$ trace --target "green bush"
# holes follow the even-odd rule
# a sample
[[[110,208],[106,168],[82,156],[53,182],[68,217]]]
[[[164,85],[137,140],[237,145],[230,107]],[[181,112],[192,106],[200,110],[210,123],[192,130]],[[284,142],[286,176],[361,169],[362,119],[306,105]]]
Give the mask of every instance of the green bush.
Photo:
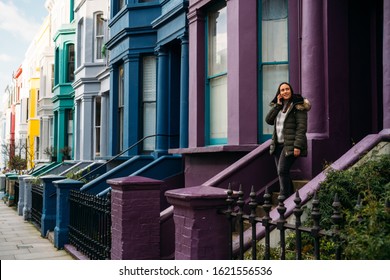
[[[353,211],[346,211],[346,225],[342,232],[342,237],[346,242],[347,245],[344,250],[345,256],[348,259],[362,259],[381,260],[390,259],[390,210],[386,205],[386,199],[383,197],[378,197],[372,194],[370,190],[367,190],[361,204]],[[387,184],[386,187],[388,192],[390,184]]]
[[[321,227],[328,228],[332,227],[331,217],[333,210],[331,206],[336,192],[342,205],[343,221],[340,234],[343,244],[344,259],[390,259],[390,212],[385,203],[390,200],[390,155],[383,155],[374,160],[367,161],[360,165],[344,171],[330,170],[327,174],[326,180],[321,183],[318,195],[320,203],[320,211],[322,216]]]

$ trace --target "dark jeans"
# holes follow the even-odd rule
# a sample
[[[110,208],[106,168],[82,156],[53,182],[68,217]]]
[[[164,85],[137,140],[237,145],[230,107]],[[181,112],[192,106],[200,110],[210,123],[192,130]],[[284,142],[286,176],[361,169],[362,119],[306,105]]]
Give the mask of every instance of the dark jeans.
[[[292,166],[296,159],[296,157],[292,155],[286,157],[285,154],[284,150],[284,146],[280,144],[278,144],[275,149],[274,156],[277,169],[277,173],[279,178],[280,189],[280,193],[283,193],[286,198],[293,194],[293,185],[290,174],[290,170]]]

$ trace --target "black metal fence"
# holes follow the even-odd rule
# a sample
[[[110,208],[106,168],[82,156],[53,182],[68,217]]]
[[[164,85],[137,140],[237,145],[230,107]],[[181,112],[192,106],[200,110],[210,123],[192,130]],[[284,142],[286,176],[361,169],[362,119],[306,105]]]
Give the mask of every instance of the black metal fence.
[[[43,185],[41,184],[32,184],[31,193],[32,197],[31,206],[31,220],[36,227],[40,229],[41,227],[41,223],[43,204]]]
[[[110,191],[106,197],[100,197],[78,191],[72,190],[69,197],[70,205],[69,239],[70,244],[90,259],[110,259],[111,243],[111,202]]]
[[[302,233],[307,232],[314,238],[314,259],[320,259],[320,238],[326,236],[332,237],[338,245],[338,232],[342,219],[340,210],[341,205],[336,194],[332,205],[333,209],[332,221],[334,224],[333,230],[325,230],[320,228],[320,221],[321,215],[319,211],[319,202],[315,193],[313,197],[311,215],[313,222],[313,226],[309,227],[302,226],[301,217],[304,211],[301,204],[301,200],[298,191],[294,200],[295,206],[293,213],[295,217],[295,224],[289,224],[285,217],[286,208],[284,204],[285,197],[282,195],[278,195],[278,204],[277,209],[279,216],[277,220],[272,220],[269,214],[272,208],[271,194],[266,190],[264,197],[264,203],[260,206],[256,200],[256,195],[252,186],[249,205],[250,211],[249,215],[244,213],[244,192],[240,189],[234,196],[230,186],[227,192],[227,197],[228,209],[224,212],[229,220],[230,229],[229,233],[230,258],[232,259],[236,257],[240,259],[244,259],[245,246],[244,245],[244,222],[248,222],[251,228],[251,244],[249,247],[252,259],[257,259],[257,237],[256,224],[261,223],[265,229],[264,244],[264,255],[263,259],[269,260],[271,257],[271,244],[270,235],[271,231],[275,229],[279,231],[280,239],[280,254],[279,258],[283,260],[286,259],[286,230],[292,230],[295,234],[295,259],[302,259]],[[234,256],[232,247],[233,241],[232,235],[237,225],[238,229],[239,239],[239,251],[238,256]],[[336,259],[341,259],[341,254],[340,246],[338,246],[335,253]],[[264,216],[260,217],[256,214],[259,207],[263,210]]]
[[[20,194],[19,182],[17,181],[15,181],[14,186],[14,206],[16,206],[17,208],[19,201],[19,192]]]

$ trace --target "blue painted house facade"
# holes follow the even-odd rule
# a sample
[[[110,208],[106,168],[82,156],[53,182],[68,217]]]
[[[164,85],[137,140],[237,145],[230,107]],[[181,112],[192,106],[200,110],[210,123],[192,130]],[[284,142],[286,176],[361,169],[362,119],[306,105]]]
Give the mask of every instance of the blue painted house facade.
[[[110,54],[110,88],[109,145],[108,151],[111,156],[117,155],[145,136],[152,135],[156,133],[156,73],[157,61],[154,51],[156,40],[156,31],[152,29],[151,22],[160,15],[160,6],[158,1],[124,1],[111,1],[110,39],[107,44]],[[150,141],[125,153],[126,156],[136,155],[147,151],[152,152],[156,146]]]
[[[179,0],[161,1],[161,15],[152,22],[153,27],[157,32],[156,50],[158,57],[158,62],[157,79],[158,83],[157,90],[157,133],[174,136],[173,138],[157,138],[157,151],[163,152],[170,148],[179,147],[187,148],[188,142],[188,98],[189,50],[187,17],[188,1]]]
[[[144,137],[157,134],[162,135],[147,139],[136,148],[126,152],[126,156],[149,153],[151,152],[156,156],[167,154],[168,149],[187,145],[186,137],[188,124],[186,120],[188,92],[188,41],[186,12],[188,1],[126,1],[111,1],[110,39],[107,45],[110,52],[111,81],[110,108],[110,145],[109,150],[112,156],[124,150]]]
[[[106,141],[101,143],[102,158],[108,160],[105,174],[86,184],[81,190],[103,195],[107,191],[106,179],[135,175],[165,180],[170,177],[175,177],[173,184],[182,186],[181,179],[183,172],[182,156],[168,154],[169,149],[187,145],[186,139],[188,126],[187,121],[181,121],[187,117],[188,83],[188,39],[186,11],[188,6],[188,1],[110,1],[110,14],[108,22],[109,38],[105,44],[107,48],[109,76],[109,92],[101,96],[101,129],[106,132],[101,138],[107,137]]]

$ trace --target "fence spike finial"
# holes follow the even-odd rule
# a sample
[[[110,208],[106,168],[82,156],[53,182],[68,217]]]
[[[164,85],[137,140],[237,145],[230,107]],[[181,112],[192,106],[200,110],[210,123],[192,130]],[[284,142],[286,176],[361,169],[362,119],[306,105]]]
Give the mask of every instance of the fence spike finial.
[[[251,225],[252,232],[251,249],[252,247],[251,253],[252,251],[252,260],[255,260],[256,258],[256,214],[257,204],[258,206],[256,199],[256,192],[254,191],[254,187],[252,184],[250,195],[250,199],[249,206],[251,210],[250,216],[249,217],[249,221]]]
[[[250,219],[250,221],[253,225],[254,220],[256,216],[256,209],[258,204],[256,200],[256,192],[254,191],[254,187],[252,184],[250,195],[249,194],[250,198],[249,206],[251,210]]]
[[[250,195],[250,200],[249,205],[251,208],[253,212],[254,214],[257,207],[256,196],[256,192],[254,191],[254,187],[252,184]]]
[[[319,226],[320,222],[321,214],[319,210],[319,202],[317,192],[314,192],[314,195],[312,205],[312,211],[311,215],[313,220],[314,226],[313,228],[315,229],[319,229],[321,227]]]
[[[271,202],[271,194],[269,192],[268,187],[267,187],[264,194],[263,199],[264,197],[264,202],[263,206],[262,206],[265,213],[265,215],[263,219],[269,219],[269,214],[271,210],[272,207]]]
[[[238,196],[237,204],[239,208],[239,211],[242,212],[243,212],[243,208],[245,203],[243,198],[244,196],[243,189],[242,191],[242,186],[240,183],[239,187]]]
[[[338,197],[337,193],[336,193],[334,198],[334,202],[332,204],[333,209],[333,213],[331,217],[333,223],[337,226],[339,226],[341,222],[342,218],[341,211],[341,204]],[[358,199],[359,201],[359,198]]]
[[[232,194],[233,196],[233,193],[230,182],[228,185],[227,196],[226,203],[227,201],[228,207],[228,208],[226,212],[227,216],[230,217],[230,214],[231,216],[234,200]]]
[[[300,219],[303,213],[303,210],[301,204],[302,201],[299,195],[299,193],[297,190],[296,193],[294,200],[295,206],[293,212],[296,218],[296,226],[300,226],[301,225],[301,221]]]

